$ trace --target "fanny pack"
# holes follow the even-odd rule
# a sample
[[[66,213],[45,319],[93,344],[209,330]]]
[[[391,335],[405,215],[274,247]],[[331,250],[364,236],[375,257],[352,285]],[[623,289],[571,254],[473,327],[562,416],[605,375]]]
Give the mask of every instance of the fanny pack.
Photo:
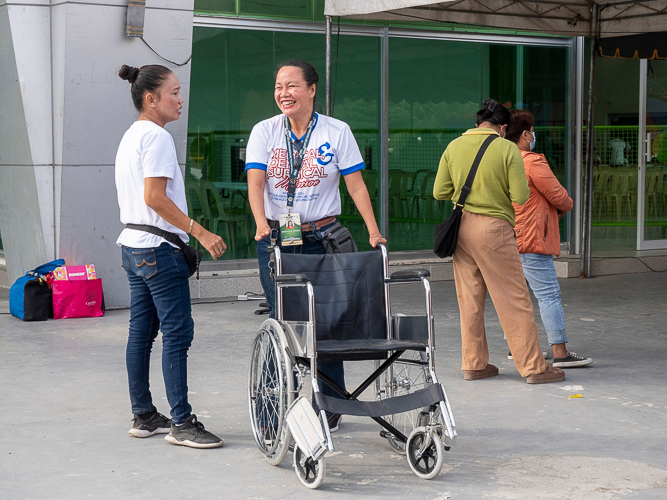
[[[322,240],[327,254],[340,253],[346,253],[357,252],[357,247],[349,230],[338,221],[324,232]]]
[[[203,252],[183,242],[179,235],[159,228],[154,226],[134,224],[126,224],[125,227],[130,229],[144,231],[161,237],[178,247],[182,251],[187,263],[191,277],[197,272],[197,279],[199,279],[199,267],[203,257]]]

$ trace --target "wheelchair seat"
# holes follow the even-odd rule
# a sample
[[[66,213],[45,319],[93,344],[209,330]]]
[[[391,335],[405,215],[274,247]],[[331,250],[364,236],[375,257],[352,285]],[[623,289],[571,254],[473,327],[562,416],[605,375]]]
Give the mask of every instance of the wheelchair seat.
[[[337,340],[332,340],[318,341],[317,346],[317,350],[318,354],[342,354],[360,354],[383,353],[390,351],[404,350],[425,351],[428,345],[428,341],[399,340],[377,339],[356,339],[343,341]]]

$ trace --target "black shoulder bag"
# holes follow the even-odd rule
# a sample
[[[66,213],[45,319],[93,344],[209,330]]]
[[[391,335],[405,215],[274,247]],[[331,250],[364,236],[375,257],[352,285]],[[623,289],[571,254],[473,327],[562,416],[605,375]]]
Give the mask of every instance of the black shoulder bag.
[[[492,134],[484,141],[477,154],[474,160],[458,200],[451,215],[441,223],[435,226],[434,247],[433,251],[438,257],[443,258],[452,256],[456,250],[459,230],[463,209],[472,184],[482,158],[491,142],[497,138],[497,135]]]
[[[143,231],[154,234],[163,238],[169,242],[179,247],[184,254],[191,276],[197,273],[197,279],[199,279],[199,266],[203,257],[203,252],[190,246],[183,242],[179,235],[150,225],[126,224],[126,228]]]

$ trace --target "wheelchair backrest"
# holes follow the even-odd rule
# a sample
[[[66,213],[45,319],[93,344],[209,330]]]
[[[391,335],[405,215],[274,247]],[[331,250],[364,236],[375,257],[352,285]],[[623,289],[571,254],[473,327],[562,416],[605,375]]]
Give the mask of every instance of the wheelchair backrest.
[[[316,308],[316,326],[317,340],[387,339],[385,300],[384,265],[382,251],[376,251],[338,254],[312,255],[281,253],[282,274],[306,274],[313,285]],[[283,318],[288,321],[308,321],[308,302],[305,288],[283,288]]]

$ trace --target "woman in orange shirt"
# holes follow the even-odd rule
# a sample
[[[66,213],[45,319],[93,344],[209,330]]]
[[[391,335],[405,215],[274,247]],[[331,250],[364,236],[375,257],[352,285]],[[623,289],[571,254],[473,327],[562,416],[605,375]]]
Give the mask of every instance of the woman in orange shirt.
[[[535,118],[527,110],[510,110],[511,120],[506,133],[506,138],[516,143],[522,155],[530,192],[529,200],[523,205],[514,205],[516,221],[515,232],[522,265],[526,279],[538,301],[541,316],[554,356],[553,367],[565,368],[584,366],[592,364],[592,359],[579,356],[567,350],[566,346],[567,340],[560,290],[553,260],[560,252],[560,235],[558,222],[562,215],[572,209],[573,203],[566,190],[560,184],[549,167],[544,155],[532,152],[536,142],[534,127]]]

